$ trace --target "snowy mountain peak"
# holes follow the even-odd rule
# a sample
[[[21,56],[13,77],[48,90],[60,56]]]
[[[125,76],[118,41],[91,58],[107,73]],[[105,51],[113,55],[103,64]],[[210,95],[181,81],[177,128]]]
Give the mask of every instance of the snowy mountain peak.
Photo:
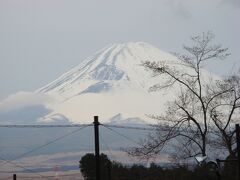
[[[56,80],[42,88],[37,91],[38,92],[59,95],[65,98],[67,98],[84,93],[93,93],[106,92],[113,89],[123,89],[127,86],[136,89],[142,89],[142,91],[146,91],[152,83],[149,77],[150,76],[141,65],[142,61],[150,60],[153,61],[157,61],[166,59],[170,61],[177,62],[175,57],[156,48],[149,44],[142,42],[130,42],[128,43],[114,44],[107,47],[96,53],[94,56],[87,58],[83,61],[77,66],[61,76]]]
[[[141,119],[149,123],[154,120],[146,118],[146,114],[156,114],[156,112],[163,112],[166,107],[165,105],[169,100],[173,100],[181,88],[170,87],[166,90],[163,90],[152,93],[149,92],[149,88],[157,84],[164,84],[169,77],[163,75],[153,77],[151,72],[146,70],[141,64],[144,61],[160,61],[166,65],[173,66],[176,70],[190,74],[193,70],[185,65],[177,58],[146,43],[142,42],[128,42],[130,43],[113,44],[101,50],[94,55],[82,61],[79,65],[67,72],[57,79],[36,92],[46,94],[57,100],[53,103],[47,106],[54,111],[45,117],[45,119],[51,119],[59,114],[63,115],[72,122],[84,122],[88,123],[92,121],[92,116],[97,115],[101,118],[101,122],[110,122],[114,123],[119,122],[123,123],[128,122],[128,123],[141,122]],[[211,77],[209,73],[204,73],[204,76]]]
[[[143,42],[128,42],[126,43],[117,43],[113,44],[108,47],[104,48],[105,50],[110,49],[117,51],[131,51],[129,52],[134,51],[141,50],[146,49],[144,50],[149,49],[158,49],[156,48],[150,44]]]

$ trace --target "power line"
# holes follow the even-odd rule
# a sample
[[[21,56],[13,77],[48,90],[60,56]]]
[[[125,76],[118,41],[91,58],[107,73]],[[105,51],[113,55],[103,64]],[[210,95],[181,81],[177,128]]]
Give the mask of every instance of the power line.
[[[105,141],[104,138],[102,138],[101,134],[99,134],[101,142],[103,142],[103,143],[107,149],[109,153],[113,158],[114,156],[111,150]]]
[[[0,165],[1,166],[2,166],[8,163],[13,164],[12,162],[36,151],[40,149],[56,142],[81,130],[84,128],[91,126],[93,125],[91,124],[73,124],[69,125],[0,125],[0,128],[69,128],[67,127],[72,128],[81,127],[69,133],[59,137],[47,143],[37,147],[33,149],[18,156],[12,160],[6,161],[8,160],[4,160],[5,162],[1,164]],[[140,146],[142,146],[144,145],[140,143],[119,132],[111,128],[127,129],[134,130],[154,131],[158,130],[161,131],[170,131],[166,128],[170,128],[168,126],[150,125],[151,127],[128,126],[106,124],[99,124],[106,128],[131,142]],[[111,153],[110,148],[105,144],[110,153]],[[187,131],[179,130],[177,131],[185,132]],[[187,133],[194,133],[191,131]],[[106,143],[103,141],[102,139],[103,143]],[[102,140],[101,136],[100,137]]]
[[[134,126],[124,126],[118,125],[104,124],[99,124],[106,127],[118,128],[123,129],[128,129],[139,130],[143,130],[150,131],[155,130],[157,129],[153,127],[151,128],[152,127],[147,128]]]
[[[139,142],[136,141],[130,138],[125,135],[122,134],[117,131],[116,131],[113,129],[109,127],[106,127],[104,124],[103,127],[104,127],[115,133],[124,138],[131,142],[132,142],[141,147],[144,147],[144,145],[139,143]],[[133,161],[134,161],[130,155],[129,158]]]
[[[100,136],[101,140],[107,148],[109,152],[109,153],[113,158],[114,160],[114,158],[117,159],[116,157],[111,150],[107,144],[104,140],[105,139],[101,137],[101,134]],[[133,161],[134,162],[133,158],[131,156],[127,156]],[[124,138],[125,138],[125,137],[124,136]],[[128,140],[129,140],[129,139],[128,138]]]
[[[117,134],[120,136],[121,136],[126,139],[138,145],[142,146],[143,145],[134,140],[122,134],[117,131],[116,131],[109,127],[104,125],[101,125],[104,127]]]
[[[148,126],[152,126],[148,128],[147,128],[136,126],[123,126],[119,125],[103,124],[99,124],[106,127],[107,127],[123,129],[141,130],[152,131],[156,131],[169,132],[171,127],[172,126],[165,126],[149,124]],[[179,129],[175,130],[178,132],[187,133],[195,134],[197,133],[197,129],[195,130],[190,130]],[[210,130],[208,130],[209,133],[213,133],[216,131]]]
[[[143,124],[146,126],[150,126],[148,127],[130,126],[115,125],[109,124],[101,124],[101,123],[98,125],[102,125],[102,126],[115,128],[124,129],[140,130],[147,131],[154,131],[158,130],[160,131],[164,131],[168,132],[171,127],[167,126],[163,126],[154,124]],[[15,124],[11,125],[0,125],[0,128],[73,128],[77,127],[92,126],[92,124],[79,124],[61,125],[62,124],[58,125],[18,125]],[[191,133],[195,134],[197,130],[188,130],[187,133]],[[210,130],[208,130],[209,133],[213,133],[216,131]],[[180,129],[177,131],[182,132],[186,132],[186,130],[180,130]]]
[[[6,162],[1,164],[0,163],[0,167],[8,163],[7,162],[9,162],[9,163],[18,159],[19,159],[40,149],[56,142],[60,140],[65,138],[66,137],[71,135],[89,126],[84,126],[80,128],[78,128],[78,129],[66,134],[46,143],[33,149],[18,156],[12,160]]]
[[[93,124],[78,124],[62,125],[16,125],[12,124],[14,125],[0,125],[0,128],[70,128],[81,127],[90,126]]]

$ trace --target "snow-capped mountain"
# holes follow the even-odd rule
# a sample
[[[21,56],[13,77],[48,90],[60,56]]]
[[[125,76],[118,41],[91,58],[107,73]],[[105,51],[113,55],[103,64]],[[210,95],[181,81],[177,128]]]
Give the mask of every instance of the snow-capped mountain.
[[[56,100],[56,102],[48,105],[54,111],[43,119],[47,121],[56,115],[62,114],[72,122],[76,122],[80,123],[87,122],[92,122],[92,117],[98,114],[104,123],[119,114],[126,119],[136,117],[143,119],[149,123],[153,123],[150,119],[146,119],[146,114],[152,114],[161,113],[164,109],[164,104],[168,101],[174,98],[174,96],[177,92],[177,90],[173,90],[153,92],[149,92],[149,88],[155,84],[164,83],[167,77],[153,77],[151,72],[148,71],[140,64],[144,61],[159,61],[183,71],[189,72],[191,70],[185,66],[181,66],[181,61],[171,54],[164,52],[146,43],[141,42],[118,44],[111,45],[98,52],[93,56],[86,59],[77,66],[64,74],[54,81],[36,91],[37,93],[41,93],[53,96]]]
[[[175,57],[156,48],[146,43],[139,42],[137,43],[115,44],[108,47],[95,54],[94,56],[88,58],[83,61],[76,67],[64,74],[56,80],[50,83],[37,91],[38,92],[46,93],[60,96],[64,98],[70,98],[77,95],[87,93],[98,93],[111,91],[114,89],[124,88],[127,86],[131,88],[135,88],[142,91],[147,92],[149,87],[150,86],[155,83],[150,74],[141,66],[141,62],[147,60],[153,61],[166,60],[170,63],[177,65],[176,64],[180,62]]]
[[[93,116],[98,115],[101,123],[108,123],[124,125],[128,124],[141,127],[147,125],[144,123],[156,123],[153,119],[147,118],[146,114],[161,114],[166,108],[165,103],[175,98],[180,89],[176,87],[172,87],[164,90],[154,92],[150,92],[149,88],[156,84],[162,84],[167,80],[167,76],[153,76],[151,72],[146,70],[141,64],[144,61],[159,61],[178,70],[191,73],[191,69],[183,64],[181,61],[174,56],[164,52],[146,43],[139,42],[135,43],[115,44],[105,48],[97,53],[93,56],[86,59],[77,66],[64,74],[54,81],[34,92],[20,92],[9,97],[0,103],[0,118],[1,124],[34,124],[49,123],[56,124],[79,123],[93,123]],[[89,127],[91,129],[85,129],[78,134],[65,140],[55,148],[46,150],[46,152],[62,152],[79,151],[79,141],[82,149],[88,151],[92,150],[93,129]],[[26,132],[20,129],[16,132],[24,141],[12,141],[13,146],[21,145],[28,141],[30,145],[28,148],[32,149],[36,142],[45,142],[55,137],[63,136],[62,134],[69,133],[69,129],[65,128],[60,130],[58,129],[50,130],[46,129],[37,131],[39,134],[32,136],[28,134],[36,134],[36,129],[31,129]],[[104,139],[107,139],[113,148],[124,147],[129,147],[133,144],[119,136],[113,134],[104,128],[101,132]],[[121,132],[127,136],[138,141],[139,138],[143,138],[147,135],[148,131],[141,131],[124,129]],[[7,137],[7,134],[12,135],[13,132],[6,129],[1,132],[0,136]],[[203,70],[202,76],[211,78],[214,76]],[[9,144],[9,139],[3,138],[1,144]],[[12,153],[19,153],[19,149],[12,149]],[[21,149],[23,153],[28,150]]]

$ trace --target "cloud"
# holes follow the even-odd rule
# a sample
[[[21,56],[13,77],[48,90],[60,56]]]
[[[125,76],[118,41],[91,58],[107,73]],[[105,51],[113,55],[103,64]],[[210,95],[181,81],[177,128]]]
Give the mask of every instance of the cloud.
[[[0,120],[1,124],[34,124],[38,122],[40,118],[45,116],[51,112],[52,111],[43,105],[31,105],[33,106],[22,107],[18,107],[20,108],[10,110],[6,112],[1,112],[0,110]]]
[[[2,112],[6,112],[10,110],[33,106],[50,103],[50,102],[55,101],[49,96],[44,94],[28,92],[18,92],[18,93],[11,95],[2,101],[0,103],[0,111]]]
[[[43,122],[44,117],[51,113],[52,109],[47,106],[55,100],[49,96],[44,94],[28,92],[18,92],[18,93],[11,95],[7,98],[4,100],[0,102],[0,123],[3,124],[32,124],[36,123]],[[51,120],[53,121],[57,119],[56,118]],[[66,122],[66,119],[64,119],[64,122]],[[58,117],[61,119],[61,116]]]

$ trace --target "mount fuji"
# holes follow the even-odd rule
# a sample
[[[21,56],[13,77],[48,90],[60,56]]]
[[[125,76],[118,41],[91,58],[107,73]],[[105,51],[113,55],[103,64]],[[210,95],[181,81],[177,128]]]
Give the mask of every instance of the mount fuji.
[[[168,80],[166,75],[153,76],[152,72],[147,70],[142,66],[142,62],[147,61],[157,61],[180,71],[188,73],[193,73],[191,68],[171,54],[162,51],[146,43],[141,42],[129,43],[111,45],[101,50],[91,57],[87,58],[74,68],[64,74],[54,81],[39,89],[34,92],[20,92],[9,97],[0,103],[0,124],[43,124],[86,123],[88,124],[93,122],[93,116],[98,115],[100,123],[123,124],[131,124],[141,127],[158,122],[145,115],[152,114],[162,114],[166,109],[166,103],[176,98],[182,89],[176,86],[165,88],[158,91],[148,91],[155,84],[163,84]],[[8,128],[1,131],[0,136],[5,137],[11,136],[16,133],[18,137],[22,137],[21,141],[18,139],[10,142],[8,138],[2,138],[0,143],[15,147],[26,145],[23,149],[19,150],[14,148],[7,151],[11,154],[5,158],[12,158],[12,154],[17,154],[26,152],[29,148],[31,149],[41,142],[44,143],[71,131],[68,128],[60,129],[38,129],[40,130],[32,129],[13,129],[11,132]],[[35,154],[63,152],[72,152],[79,151],[79,141],[82,150],[90,152],[93,148],[93,134],[90,128],[80,131],[81,135],[77,134],[64,140],[56,146],[45,149]],[[102,139],[106,139],[113,149],[118,150],[121,148],[134,146],[129,141],[119,136],[115,135],[110,131],[101,126]],[[121,132],[137,141],[141,138],[145,138],[149,131],[142,131],[123,129]],[[218,78],[206,71],[202,71],[202,75],[206,80]],[[102,150],[107,147],[101,147]]]
[[[179,70],[186,72],[191,72],[192,70],[174,56],[158,49],[149,44],[141,42],[129,42],[131,43],[115,44],[111,45],[101,50],[91,57],[87,58],[74,68],[64,74],[54,81],[37,90],[35,93],[46,94],[54,98],[54,103],[47,104],[47,107],[54,110],[40,120],[44,122],[49,122],[57,119],[66,118],[73,123],[87,123],[92,122],[92,117],[96,115],[100,116],[102,122],[109,122],[112,118],[116,123],[116,117],[118,117],[118,121],[138,119],[139,122],[156,123],[145,115],[148,114],[159,114],[165,110],[165,105],[169,100],[173,100],[179,90],[175,87],[160,91],[150,92],[149,88],[156,84],[164,83],[168,78],[164,76],[153,76],[151,72],[146,70],[141,64],[144,61],[158,61]],[[211,73],[206,72],[204,76],[211,78]]]

